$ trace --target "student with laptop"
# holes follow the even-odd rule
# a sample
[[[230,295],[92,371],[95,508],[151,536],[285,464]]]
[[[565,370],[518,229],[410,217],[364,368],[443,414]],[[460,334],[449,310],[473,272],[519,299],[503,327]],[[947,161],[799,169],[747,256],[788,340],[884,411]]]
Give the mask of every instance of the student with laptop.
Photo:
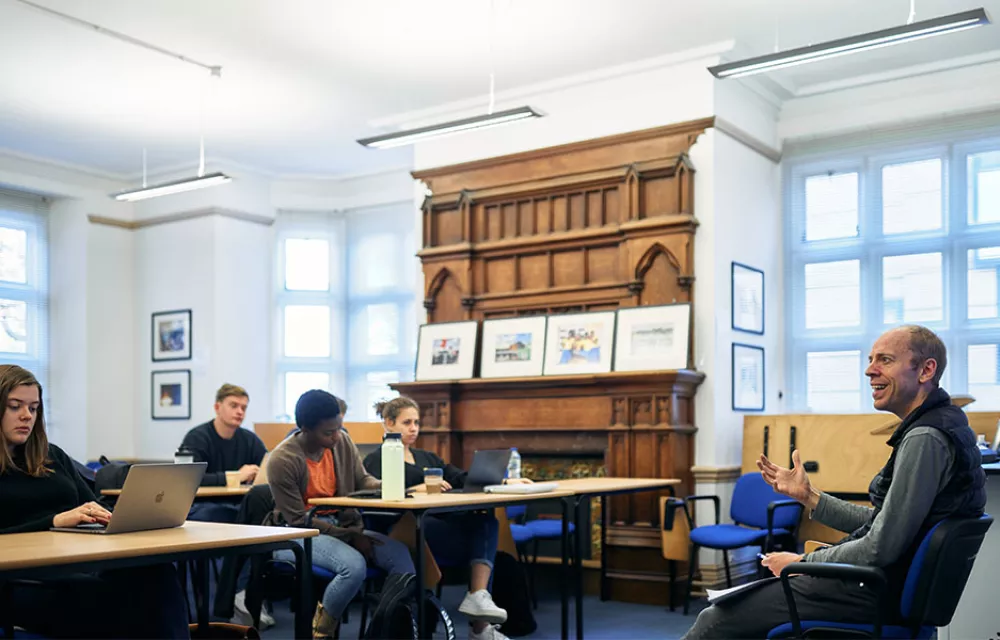
[[[181,447],[192,451],[195,462],[207,462],[207,468],[202,482],[202,486],[226,486],[226,471],[239,471],[241,484],[253,482],[266,451],[264,444],[256,434],[242,427],[249,400],[248,394],[244,388],[229,383],[221,385],[216,394],[215,418],[191,429],[183,439]],[[239,500],[228,502],[219,500],[195,502],[188,519],[194,520],[233,523],[238,511]]]
[[[344,611],[363,585],[369,563],[391,573],[414,573],[415,569],[409,551],[404,544],[380,533],[365,530],[360,514],[356,509],[342,509],[330,515],[317,514],[310,521],[308,499],[345,496],[359,489],[379,488],[381,482],[366,472],[356,447],[342,427],[342,417],[336,396],[321,390],[311,390],[304,393],[295,404],[295,419],[300,431],[287,438],[271,452],[267,472],[276,509],[263,520],[268,525],[309,526],[319,530],[321,535],[313,540],[313,563],[331,571],[335,576],[327,586],[313,619],[313,634],[316,639],[335,636]],[[292,551],[278,551],[275,557],[293,559]]]
[[[42,587],[13,587],[9,598],[0,603],[0,613],[11,617],[10,622],[29,631],[51,637],[140,638],[144,637],[189,638],[186,605],[173,565],[166,564],[85,574],[69,573],[61,579],[44,581]],[[41,386],[29,371],[14,365],[0,365],[0,530],[0,534],[45,531],[51,528],[93,524],[106,524],[114,519],[112,514],[98,502],[73,465],[71,458],[58,447],[49,443],[46,436]]]
[[[471,565],[469,590],[458,609],[471,620],[470,640],[506,640],[497,627],[507,620],[507,612],[494,603],[488,588],[498,544],[498,522],[491,512],[459,512],[447,514],[425,516],[425,538],[433,554],[440,564],[454,566],[468,561]],[[376,403],[375,408],[387,431],[401,433],[404,450],[406,487],[419,491],[426,491],[423,469],[428,468],[439,468],[443,470],[442,490],[461,489],[468,478],[468,472],[445,462],[434,453],[413,447],[421,431],[419,405],[412,398],[401,396],[391,400]],[[376,477],[381,477],[381,448],[365,457],[365,468]],[[529,479],[512,479],[510,483],[531,483]]]

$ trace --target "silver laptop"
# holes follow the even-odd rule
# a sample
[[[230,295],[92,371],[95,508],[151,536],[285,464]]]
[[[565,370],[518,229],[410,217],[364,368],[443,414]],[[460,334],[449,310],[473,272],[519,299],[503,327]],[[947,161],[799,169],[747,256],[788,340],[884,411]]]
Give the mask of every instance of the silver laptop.
[[[112,534],[172,528],[180,526],[185,522],[207,466],[206,462],[179,464],[136,464],[130,467],[128,474],[108,525],[88,524],[71,527],[53,527],[53,531],[102,534]]]

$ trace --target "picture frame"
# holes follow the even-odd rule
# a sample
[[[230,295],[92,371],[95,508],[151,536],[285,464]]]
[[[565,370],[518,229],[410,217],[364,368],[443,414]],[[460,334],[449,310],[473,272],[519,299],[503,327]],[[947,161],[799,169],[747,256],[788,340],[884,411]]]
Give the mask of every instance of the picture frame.
[[[673,304],[624,308],[617,310],[614,355],[614,371],[639,371],[688,369],[689,357],[691,314],[691,303],[677,303]]]
[[[764,272],[759,269],[733,261],[731,268],[731,325],[733,330],[759,335],[764,335],[765,329],[765,295]]]
[[[547,317],[543,376],[610,372],[613,358],[616,311],[611,311],[550,315]],[[584,335],[583,339],[578,337]]]
[[[151,399],[151,416],[153,420],[186,420],[191,418],[191,370],[166,370],[164,371],[153,371],[151,375],[152,388]]]
[[[764,411],[766,382],[765,373],[765,351],[763,347],[738,343],[732,343],[732,411]]]
[[[415,381],[440,380],[458,380],[472,378],[478,347],[477,341],[479,324],[476,320],[444,323],[424,324],[419,328],[415,374]]]
[[[543,316],[520,317],[484,320],[482,333],[480,367],[480,378],[527,377],[542,376],[545,350],[547,318]]]
[[[192,358],[192,311],[188,309],[158,312],[152,313],[151,333],[152,362],[188,360]]]

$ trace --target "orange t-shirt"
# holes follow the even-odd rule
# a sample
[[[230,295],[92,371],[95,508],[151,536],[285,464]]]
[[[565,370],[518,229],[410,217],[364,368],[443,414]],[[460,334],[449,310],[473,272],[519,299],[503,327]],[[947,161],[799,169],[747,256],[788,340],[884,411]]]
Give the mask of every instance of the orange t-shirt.
[[[337,482],[334,461],[331,449],[325,449],[321,459],[316,461],[306,458],[309,475],[306,491],[304,498],[307,501],[314,498],[322,498],[335,497]]]

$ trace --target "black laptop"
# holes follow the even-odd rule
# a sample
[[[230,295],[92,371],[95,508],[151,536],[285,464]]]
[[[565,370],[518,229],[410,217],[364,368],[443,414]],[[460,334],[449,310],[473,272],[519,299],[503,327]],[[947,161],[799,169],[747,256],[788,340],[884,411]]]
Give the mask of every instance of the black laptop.
[[[479,450],[475,451],[473,460],[463,488],[456,488],[447,493],[483,493],[486,486],[502,484],[506,474],[510,457],[510,449],[502,449],[498,450]]]

